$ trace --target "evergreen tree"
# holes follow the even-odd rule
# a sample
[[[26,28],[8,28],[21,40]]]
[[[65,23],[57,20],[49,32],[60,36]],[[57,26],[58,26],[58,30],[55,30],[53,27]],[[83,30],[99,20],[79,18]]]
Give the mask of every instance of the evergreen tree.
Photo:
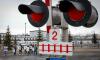
[[[40,41],[43,41],[43,36],[41,31],[39,27],[38,33],[36,38],[37,44],[37,53],[39,50],[38,51],[39,46],[38,46]]]
[[[96,34],[95,33],[93,34],[92,43],[96,44],[97,42]]]
[[[69,37],[68,35],[69,39],[68,42],[72,42],[72,37],[70,33],[69,32]]]
[[[7,46],[9,51],[10,49],[11,51],[11,46],[12,48],[11,43],[11,35],[9,31],[9,25],[7,29],[6,36],[4,38],[4,46]]]
[[[39,41],[37,42],[43,41],[43,36],[41,30],[39,29],[36,40]]]

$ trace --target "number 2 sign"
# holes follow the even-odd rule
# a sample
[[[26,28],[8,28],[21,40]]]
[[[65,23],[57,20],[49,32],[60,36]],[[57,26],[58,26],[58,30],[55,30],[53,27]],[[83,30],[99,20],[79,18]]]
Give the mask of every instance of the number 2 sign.
[[[50,41],[55,43],[56,42],[60,42],[61,38],[60,34],[61,32],[61,30],[59,29],[51,29],[49,34],[50,36]]]

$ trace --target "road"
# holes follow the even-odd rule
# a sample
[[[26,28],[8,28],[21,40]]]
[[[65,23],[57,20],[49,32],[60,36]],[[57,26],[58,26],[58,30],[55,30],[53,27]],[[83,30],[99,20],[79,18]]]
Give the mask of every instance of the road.
[[[100,60],[100,50],[98,49],[81,49],[83,48],[75,50],[74,55],[70,57],[69,58],[68,56],[66,60]],[[49,56],[45,55],[47,56],[38,56],[30,55],[32,56],[27,56],[23,55],[25,56],[0,56],[0,60],[47,60],[45,59]],[[66,58],[67,57],[65,57],[65,58]]]
[[[100,60],[100,53],[94,53],[96,52],[91,53],[87,53],[81,52],[83,53],[75,53],[74,56],[70,57],[66,57],[69,58],[66,60]],[[46,60],[47,57],[43,56],[2,56],[1,55],[0,60]]]
[[[2,56],[1,58],[0,56],[0,60],[45,60],[45,58],[36,56]]]

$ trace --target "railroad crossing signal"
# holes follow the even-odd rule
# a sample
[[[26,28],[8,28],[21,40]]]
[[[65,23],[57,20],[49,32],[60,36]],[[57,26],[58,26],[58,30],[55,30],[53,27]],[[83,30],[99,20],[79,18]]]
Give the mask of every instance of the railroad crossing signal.
[[[36,0],[38,1],[34,1],[29,5],[27,5],[23,4],[19,5],[19,11],[23,14],[27,14],[29,22],[34,26],[37,27],[41,27],[49,20],[47,19],[52,20],[52,24],[51,25],[57,24],[55,25],[57,25],[61,24],[61,20],[59,14],[60,13],[63,13],[63,16],[66,22],[67,23],[73,26],[78,27],[78,26],[91,27],[95,25],[98,19],[98,13],[96,9],[91,4],[88,0],[64,0],[60,1],[59,5],[57,5],[59,6],[55,8],[53,7],[52,6],[50,10],[48,7],[48,5],[51,5],[49,1],[50,0],[44,0],[48,3],[45,3],[41,0]],[[55,14],[53,13],[55,13],[55,10],[57,10],[56,12],[59,12]],[[54,21],[58,20],[57,23]]]
[[[49,12],[48,8],[45,3],[39,0],[33,2],[29,5],[27,5],[23,4],[19,5],[19,11],[23,14],[27,14],[29,22],[34,26],[36,27],[40,27],[44,25],[44,23],[45,25],[47,21],[49,16]]]
[[[64,1],[60,1],[59,6],[60,11],[63,12],[63,15],[67,23],[73,26],[77,26],[75,27],[80,26],[91,27],[95,25],[97,21],[98,17],[98,14],[96,10],[91,4],[88,0],[62,0]]]

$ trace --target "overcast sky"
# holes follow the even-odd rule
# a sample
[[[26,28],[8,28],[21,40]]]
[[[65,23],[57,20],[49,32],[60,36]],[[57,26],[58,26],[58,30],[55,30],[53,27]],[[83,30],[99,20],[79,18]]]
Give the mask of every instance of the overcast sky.
[[[35,0],[1,0],[0,3],[0,33],[2,33],[6,32],[7,26],[9,25],[10,26],[10,30],[12,34],[22,34],[23,33],[24,35],[25,29],[25,24],[26,22],[27,29],[27,33],[29,33],[29,31],[37,30],[37,28],[33,27],[28,21],[27,16],[22,14],[18,11],[18,5],[21,4],[29,4],[33,1]],[[84,34],[96,32],[96,33],[100,34],[100,21],[99,20],[100,18],[99,18],[97,23],[94,27],[90,28],[80,27],[75,27],[69,26],[69,30],[70,30],[72,34]],[[91,4],[96,7],[96,8],[98,12],[99,15],[100,13],[100,0],[90,0]],[[58,0],[53,0],[53,5],[56,5],[58,2]],[[41,28],[42,30],[46,30],[46,26],[45,28],[46,25]]]

